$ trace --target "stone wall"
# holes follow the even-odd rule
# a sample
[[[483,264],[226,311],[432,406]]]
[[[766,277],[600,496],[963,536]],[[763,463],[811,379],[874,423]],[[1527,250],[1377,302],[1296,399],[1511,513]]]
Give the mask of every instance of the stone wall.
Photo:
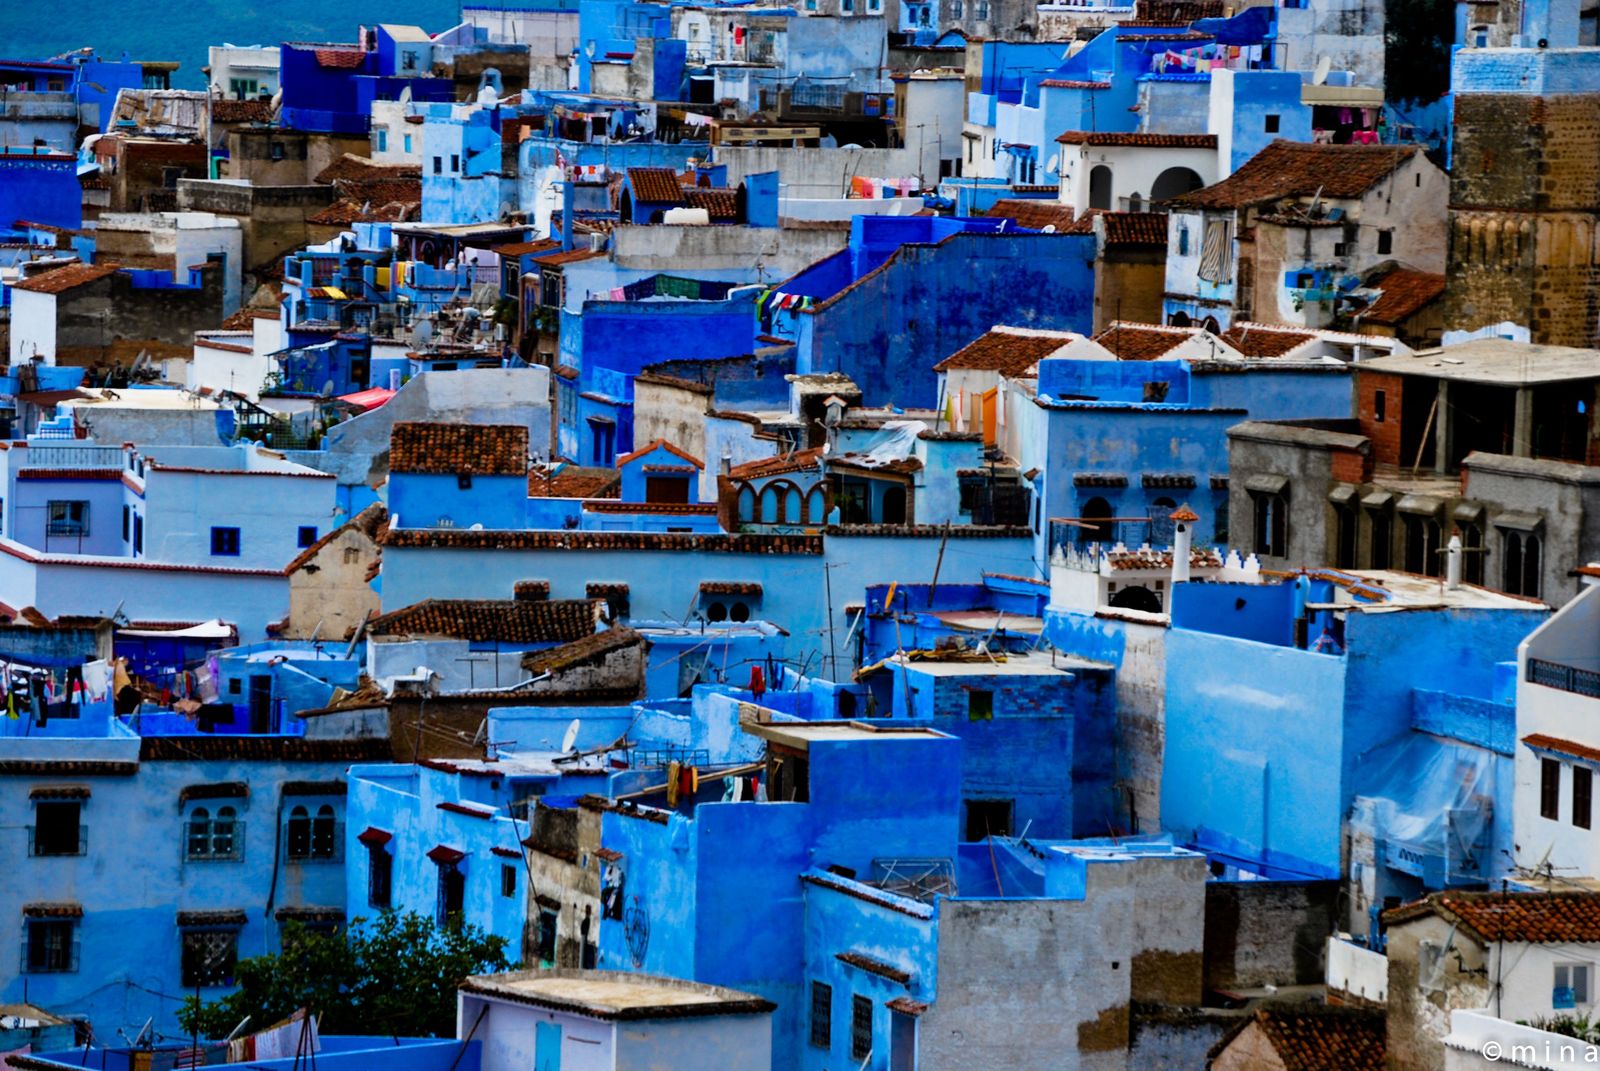
[[[1205,989],[1220,990],[1321,983],[1324,979],[1324,939],[1336,929],[1336,913],[1340,887],[1336,880],[1296,882],[1211,882],[1206,885],[1205,943]]]

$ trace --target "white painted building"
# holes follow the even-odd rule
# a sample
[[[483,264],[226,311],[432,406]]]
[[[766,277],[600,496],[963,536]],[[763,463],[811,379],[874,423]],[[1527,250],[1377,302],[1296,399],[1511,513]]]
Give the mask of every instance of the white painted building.
[[[771,1064],[771,1014],[776,1005],[755,995],[721,987],[645,974],[590,970],[561,969],[511,972],[467,978],[459,987],[457,1035],[482,1041],[481,1071],[524,1071],[528,1068],[560,1068],[564,1071],[642,1071],[659,1068],[715,1068],[721,1071],[769,1071]]]
[[[1513,815],[1518,868],[1567,880],[1600,877],[1600,837],[1596,837],[1593,793],[1596,769],[1600,769],[1600,590],[1591,579],[1588,587],[1519,645],[1516,717],[1515,789]]]
[[[280,88],[280,48],[276,46],[240,46],[225,44],[210,47],[208,51],[209,83],[221,95],[230,100],[248,100],[274,96]]]
[[[137,259],[140,254],[151,256],[151,264],[170,264],[174,280],[184,284],[190,279],[190,268],[204,264],[210,256],[221,256],[224,285],[223,315],[228,315],[237,310],[242,302],[242,228],[238,219],[206,212],[187,211],[151,213],[103,213],[97,222],[97,251],[105,260],[136,268],[149,266]]]
[[[1205,187],[1220,178],[1216,134],[1104,133],[1073,131],[1058,136],[1059,200],[1081,214],[1091,208],[1121,211],[1142,211],[1153,204]]]

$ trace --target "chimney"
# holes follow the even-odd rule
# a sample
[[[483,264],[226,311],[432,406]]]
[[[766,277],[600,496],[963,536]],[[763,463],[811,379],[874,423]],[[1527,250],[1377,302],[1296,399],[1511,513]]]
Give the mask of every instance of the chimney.
[[[1462,579],[1462,559],[1463,553],[1462,542],[1458,533],[1452,533],[1447,548],[1446,581],[1445,586],[1447,590],[1455,590],[1460,588]]]
[[[550,585],[547,580],[526,580],[517,582],[514,586],[514,602],[526,602],[545,601],[549,599]]]
[[[730,476],[733,462],[731,455],[726,453],[721,456],[720,463],[720,473],[725,476]]]
[[[1172,550],[1172,568],[1171,579],[1173,584],[1189,581],[1191,568],[1192,525],[1200,519],[1185,503],[1170,515],[1170,519],[1175,522]]]

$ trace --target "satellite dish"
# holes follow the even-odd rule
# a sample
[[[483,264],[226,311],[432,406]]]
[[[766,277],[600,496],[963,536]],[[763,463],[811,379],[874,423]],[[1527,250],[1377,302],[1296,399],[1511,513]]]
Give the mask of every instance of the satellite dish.
[[[1053,154],[1046,163],[1045,170],[1047,174],[1057,174],[1060,160],[1059,154]]]
[[[1324,85],[1331,70],[1331,57],[1322,54],[1317,61],[1312,80],[1313,85]]]
[[[561,749],[563,753],[573,751],[580,729],[580,720],[575,718],[570,723],[563,736]]]
[[[403,106],[410,103],[412,99],[412,93],[410,85],[406,85],[401,90],[396,101]]]
[[[1046,224],[1042,229],[1042,233],[1053,234],[1057,232],[1057,227],[1053,224]]]
[[[330,379],[326,381],[321,390],[320,395],[325,398],[329,397],[333,394],[335,383]]]

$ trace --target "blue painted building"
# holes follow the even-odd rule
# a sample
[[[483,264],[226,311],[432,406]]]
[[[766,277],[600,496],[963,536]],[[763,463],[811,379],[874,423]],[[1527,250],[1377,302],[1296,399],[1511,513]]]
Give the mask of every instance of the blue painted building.
[[[0,145],[0,235],[17,235],[16,223],[23,222],[74,229],[82,224],[82,191],[78,180],[75,159],[70,152],[16,145]]]
[[[412,101],[453,101],[455,84],[448,78],[434,78],[425,60],[429,48],[414,27],[373,27],[367,41],[356,44],[320,44],[286,43],[280,49],[280,122],[287,128],[304,131],[343,134],[365,134],[370,126],[372,101],[399,99],[402,91],[409,90]],[[409,56],[413,66],[403,66]]]
[[[864,217],[853,218],[850,246],[771,289],[772,294],[795,298],[792,302],[765,300],[761,306],[771,334],[795,342],[799,374],[841,372],[855,381],[868,405],[937,406],[937,380],[932,368],[938,357],[955,352],[1000,322],[1084,332],[1092,328],[1094,242],[1091,236],[1026,232],[1000,233],[1004,221],[921,217]]]
[[[1247,868],[1267,868],[1303,878],[1340,876],[1343,827],[1358,791],[1377,797],[1374,773],[1390,761],[1388,751],[1419,731],[1469,738],[1507,715],[1496,662],[1511,659],[1520,640],[1546,616],[1548,608],[1474,587],[1445,588],[1437,581],[1400,573],[1321,571],[1276,584],[1180,584],[1173,593],[1172,626],[1166,637],[1166,759],[1161,821],[1187,842]],[[1395,846],[1385,860],[1391,869],[1409,868],[1418,881],[1487,881],[1495,835],[1480,813],[1474,820],[1464,813],[1458,821],[1477,836],[1464,846],[1444,835]],[[1463,812],[1493,806],[1491,793],[1460,801]],[[1398,824],[1377,835],[1404,841]],[[1422,796],[1432,790],[1418,783],[1405,790]],[[1403,795],[1395,801],[1403,813],[1410,800]]]

